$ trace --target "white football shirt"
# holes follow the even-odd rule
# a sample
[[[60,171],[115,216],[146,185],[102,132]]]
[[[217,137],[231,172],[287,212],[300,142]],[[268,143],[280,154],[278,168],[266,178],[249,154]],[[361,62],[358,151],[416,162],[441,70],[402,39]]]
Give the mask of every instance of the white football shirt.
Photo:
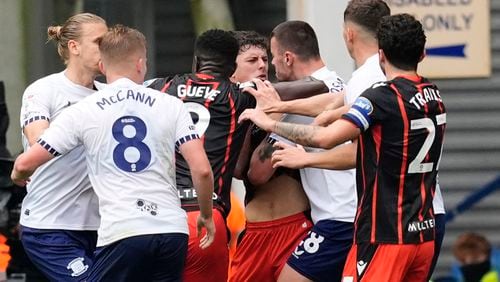
[[[97,197],[91,188],[82,147],[81,146],[62,156],[54,159],[40,167],[36,170],[27,186],[27,194],[23,201],[20,220],[21,225],[32,228],[45,229],[84,230],[96,230],[99,226],[98,202]],[[47,120],[51,123],[59,118],[60,113],[65,109],[87,97],[96,91],[74,83],[65,76],[64,71],[40,79],[31,84],[24,92],[20,118],[21,128],[36,120]],[[23,145],[25,152],[29,147],[28,140],[22,135]]]
[[[356,210],[356,202],[355,171],[354,169],[342,171],[338,170],[330,170],[314,168],[305,168],[300,170],[301,179],[304,190],[309,200],[311,208],[311,216],[314,224],[321,220],[334,220],[346,222],[354,222]],[[312,74],[311,76],[319,80],[323,80],[333,94],[342,90],[345,86],[344,82],[335,72],[323,67]],[[314,118],[298,115],[292,115],[286,114],[281,121],[303,124],[311,124]],[[284,139],[272,133],[270,137],[280,140]],[[307,151],[320,151],[323,149],[311,148],[306,148]]]
[[[128,237],[140,235],[166,233],[188,233],[186,213],[181,209],[175,182],[175,149],[182,144],[198,137],[190,116],[181,100],[137,84],[126,78],[121,78],[64,112],[58,120],[52,123],[39,140],[40,144],[54,154],[65,154],[81,144],[85,147],[85,151],[90,179],[99,198],[99,209],[101,216],[101,223],[98,233],[98,246],[103,246]]]

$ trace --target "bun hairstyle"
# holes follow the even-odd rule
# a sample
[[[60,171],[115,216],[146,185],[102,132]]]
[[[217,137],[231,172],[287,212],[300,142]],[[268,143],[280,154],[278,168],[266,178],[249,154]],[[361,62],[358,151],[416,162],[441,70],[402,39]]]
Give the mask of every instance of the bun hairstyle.
[[[71,17],[61,26],[58,25],[54,26],[49,26],[47,30],[48,40],[46,41],[52,41],[56,42],[58,53],[62,60],[67,64],[69,59],[69,55],[68,44],[69,40],[77,40],[81,37],[82,33],[82,25],[88,23],[101,23],[106,24],[105,20],[98,16],[94,14],[88,13],[81,13],[75,15]]]

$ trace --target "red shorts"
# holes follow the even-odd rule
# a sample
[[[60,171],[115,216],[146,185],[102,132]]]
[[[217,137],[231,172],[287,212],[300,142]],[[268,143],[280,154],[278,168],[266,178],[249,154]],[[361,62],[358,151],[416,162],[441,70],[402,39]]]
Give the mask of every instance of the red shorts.
[[[419,244],[405,244],[401,245],[395,244],[374,244],[364,243],[353,245],[349,253],[344,269],[342,282],[373,281],[378,281],[397,282],[401,281],[410,282],[422,282],[427,281],[428,274],[432,260],[434,251],[434,240]]]
[[[272,281],[276,281],[285,263],[295,248],[311,228],[313,223],[302,213],[301,213],[276,220],[263,222],[247,222],[245,233],[242,240],[238,246],[230,267],[230,274],[229,281],[234,282],[257,281],[261,282]]]
[[[183,277],[183,281],[188,282],[218,282],[227,280],[229,259],[228,242],[226,224],[222,214],[218,209],[213,209],[213,219],[215,224],[216,230],[214,241],[208,248],[202,250],[199,246],[199,241],[201,238],[196,237],[197,218],[200,213],[199,211],[191,211],[187,212],[189,229],[189,237],[187,257]],[[204,236],[204,230],[202,236]]]

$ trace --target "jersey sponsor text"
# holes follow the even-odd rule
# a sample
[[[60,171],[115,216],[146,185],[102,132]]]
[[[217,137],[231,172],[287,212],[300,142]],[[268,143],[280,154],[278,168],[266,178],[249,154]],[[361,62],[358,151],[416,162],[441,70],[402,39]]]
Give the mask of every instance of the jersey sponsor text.
[[[416,221],[409,223],[408,228],[408,232],[418,232],[429,229],[434,228],[435,225],[434,220],[435,219],[427,219],[429,220],[420,221]]]

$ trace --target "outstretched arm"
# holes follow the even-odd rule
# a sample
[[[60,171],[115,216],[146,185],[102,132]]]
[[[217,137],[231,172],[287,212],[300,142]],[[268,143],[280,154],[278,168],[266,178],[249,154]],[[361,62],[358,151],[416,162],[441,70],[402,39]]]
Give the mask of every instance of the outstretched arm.
[[[25,186],[29,181],[31,176],[37,168],[55,157],[39,144],[35,143],[30,147],[28,151],[18,156],[14,164],[13,169],[11,173],[11,178],[14,183],[19,186]]]
[[[247,109],[240,115],[239,122],[246,120],[251,120],[259,127],[271,133],[271,131],[292,141],[299,144],[311,147],[330,148],[350,140],[357,138],[361,132],[359,128],[351,122],[342,119],[335,122],[327,127],[297,124],[276,121],[267,116],[262,110],[257,108],[255,109]]]
[[[198,218],[197,227],[198,235],[201,235],[201,228],[205,226],[207,233],[200,241],[200,247],[203,249],[211,245],[214,239],[215,233],[215,227],[212,216],[212,207],[213,209],[212,197],[214,186],[213,173],[201,140],[195,139],[180,145],[179,149],[189,166],[191,172],[194,188],[196,189],[198,202],[200,209],[200,215]]]
[[[259,108],[268,113],[273,113],[277,112],[282,113],[292,113],[312,116],[316,116],[320,113],[325,110],[327,105],[331,108],[336,108],[343,105],[343,100],[344,92],[334,93],[323,93],[326,91],[316,92],[321,89],[312,87],[308,88],[307,83],[302,82],[296,85],[303,84],[300,86],[292,87],[292,94],[290,94],[282,87],[288,83],[280,83],[273,85],[268,81],[262,81],[255,79],[254,81],[258,90],[251,88],[245,88],[245,90],[256,98]],[[289,82],[289,86],[298,82]]]
[[[318,152],[306,152],[300,144],[296,147],[280,142],[275,143],[275,147],[281,148],[273,153],[272,159],[273,167],[277,167],[281,166],[291,168],[297,168],[311,167],[338,170],[343,170],[355,168],[356,164],[357,140],[352,143],[346,144],[334,148],[334,149]]]
[[[332,108],[328,107],[321,113],[317,116],[315,117],[314,122],[315,125],[326,126],[332,123],[341,118],[342,115],[348,112],[350,105],[345,105],[337,108],[333,107]]]
[[[323,81],[315,79],[311,77],[307,77],[307,78],[295,81],[279,82],[272,84],[278,93],[281,100],[286,101],[297,99],[307,98],[313,96],[317,94],[326,93],[330,91]]]

